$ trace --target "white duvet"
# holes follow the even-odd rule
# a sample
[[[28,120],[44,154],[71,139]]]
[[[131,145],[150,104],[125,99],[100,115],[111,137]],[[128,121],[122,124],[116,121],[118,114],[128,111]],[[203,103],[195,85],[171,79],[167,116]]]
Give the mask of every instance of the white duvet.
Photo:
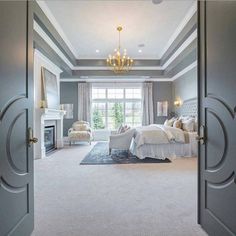
[[[140,127],[136,128],[136,134],[135,132],[134,142],[136,143],[136,147],[139,147],[144,144],[160,144],[179,143],[185,143],[185,134],[183,130],[176,128],[162,125],[158,125],[152,124],[152,125]]]

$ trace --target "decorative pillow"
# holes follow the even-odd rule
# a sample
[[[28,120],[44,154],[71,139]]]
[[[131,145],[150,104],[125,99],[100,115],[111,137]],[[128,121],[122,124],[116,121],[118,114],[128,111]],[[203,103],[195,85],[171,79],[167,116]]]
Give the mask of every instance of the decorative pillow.
[[[125,125],[124,130],[124,132],[128,131],[130,128],[130,126]]]
[[[177,119],[177,120],[174,121],[173,126],[174,128],[178,128],[181,129],[182,127],[182,121]]]
[[[121,124],[118,129],[117,132],[119,134],[120,134],[123,128],[123,124]]]
[[[76,123],[78,124],[73,125],[73,129],[76,131],[87,131],[89,128],[90,127],[86,124],[80,124]]]
[[[120,133],[125,133],[128,129],[129,131],[130,127],[126,125],[124,127],[123,125],[120,131]]]
[[[189,119],[187,120],[182,120],[182,129],[185,131],[190,132],[194,132],[194,119]]]
[[[172,127],[175,120],[175,118],[171,118],[171,119],[168,120],[168,119],[164,122],[164,126],[168,126]]]

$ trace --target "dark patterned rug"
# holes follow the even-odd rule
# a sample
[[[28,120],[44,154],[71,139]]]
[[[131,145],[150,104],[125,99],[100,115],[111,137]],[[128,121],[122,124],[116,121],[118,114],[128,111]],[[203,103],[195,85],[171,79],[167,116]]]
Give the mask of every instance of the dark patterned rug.
[[[161,160],[150,158],[146,158],[142,160],[131,154],[130,156],[129,156],[127,151],[116,150],[112,150],[112,152],[110,156],[109,153],[109,149],[108,142],[98,142],[93,148],[85,157],[81,162],[80,165],[94,165],[115,164],[126,164],[147,163],[168,163],[172,162],[169,159]]]

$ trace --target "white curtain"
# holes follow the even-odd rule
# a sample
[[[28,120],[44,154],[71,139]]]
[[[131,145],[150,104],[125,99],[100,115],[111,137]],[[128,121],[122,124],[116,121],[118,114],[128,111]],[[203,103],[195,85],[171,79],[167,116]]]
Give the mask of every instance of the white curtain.
[[[143,83],[143,94],[142,99],[143,97],[143,110],[142,125],[149,125],[154,123],[154,119],[153,102],[153,87],[151,82],[145,82],[147,83]]]
[[[89,83],[78,83],[78,120],[82,120],[85,121],[90,122],[91,114],[91,84]]]

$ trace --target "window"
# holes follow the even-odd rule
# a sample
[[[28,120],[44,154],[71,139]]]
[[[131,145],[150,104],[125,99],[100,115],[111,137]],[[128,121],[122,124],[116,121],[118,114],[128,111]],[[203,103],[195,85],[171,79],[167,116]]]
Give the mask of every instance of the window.
[[[141,125],[142,115],[142,94],[141,85],[137,85],[137,87],[132,86],[134,85],[128,84],[130,85],[121,85],[114,87],[111,85],[107,85],[103,87],[94,85],[92,89],[92,125],[94,129],[108,129],[113,130],[118,128],[121,124],[125,124],[132,127],[139,126]]]

